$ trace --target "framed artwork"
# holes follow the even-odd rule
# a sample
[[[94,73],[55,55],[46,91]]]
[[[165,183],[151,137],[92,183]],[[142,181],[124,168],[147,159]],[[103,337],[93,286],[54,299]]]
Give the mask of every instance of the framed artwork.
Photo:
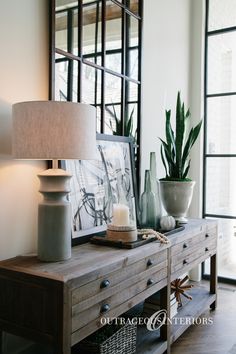
[[[120,202],[121,196],[130,209],[131,216],[135,221],[137,216],[136,211],[137,210],[136,203],[137,199],[135,175],[133,142],[132,138],[111,135],[97,134],[97,160],[72,160],[62,161],[62,167],[72,174],[71,185],[71,191],[69,196],[72,206],[72,245],[74,245],[88,241],[91,236],[95,234],[105,233],[107,226],[112,220],[112,214],[113,204]]]

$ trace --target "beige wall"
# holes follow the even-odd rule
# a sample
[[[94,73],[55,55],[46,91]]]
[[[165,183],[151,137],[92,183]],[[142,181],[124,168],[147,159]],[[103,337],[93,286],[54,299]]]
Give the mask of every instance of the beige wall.
[[[48,99],[48,15],[47,0],[1,0],[0,5],[0,42],[1,54],[0,77],[0,259],[7,258],[18,254],[35,250],[36,242],[36,223],[38,192],[38,183],[36,175],[38,171],[45,167],[45,163],[12,161],[11,156],[11,104],[19,101],[43,99]]]
[[[12,161],[10,156],[11,112],[11,104],[19,100],[48,99],[48,17],[47,0],[2,0],[0,4],[0,44],[1,50],[0,83],[0,260],[23,252],[34,251],[36,247],[36,224],[38,189],[37,171],[45,167],[45,163],[20,162]],[[142,171],[149,166],[149,151],[156,151],[159,156],[159,147],[158,136],[164,136],[164,110],[175,106],[177,90],[181,90],[182,96],[187,103],[194,104],[193,83],[190,79],[191,59],[194,60],[194,56],[190,56],[191,46],[191,35],[192,27],[191,18],[197,15],[202,9],[193,9],[194,0],[144,0],[143,62],[142,67],[143,80],[142,135]],[[200,162],[199,158],[194,166],[193,177],[200,178],[198,172]],[[158,178],[163,176],[162,165],[158,157]],[[198,117],[199,98],[195,103],[195,117]],[[195,212],[198,208],[198,194],[195,204]],[[199,148],[194,152],[199,155]],[[195,93],[199,89],[195,86]]]

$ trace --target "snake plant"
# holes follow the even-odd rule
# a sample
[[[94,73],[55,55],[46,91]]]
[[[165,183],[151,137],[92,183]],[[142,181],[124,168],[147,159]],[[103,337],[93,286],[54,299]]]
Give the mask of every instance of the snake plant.
[[[190,163],[191,161],[189,157],[191,149],[197,139],[199,135],[202,123],[202,120],[194,127],[191,128],[187,138],[187,122],[190,117],[190,113],[189,108],[186,112],[184,104],[181,102],[180,93],[179,91],[177,96],[176,113],[176,123],[175,134],[171,124],[171,110],[166,110],[166,128],[165,126],[166,142],[161,138],[161,156],[164,167],[165,168],[166,176],[163,180],[191,180],[187,178],[190,167]]]
[[[110,118],[110,127],[112,131],[113,135],[122,135],[122,121],[117,116],[114,105],[112,105],[113,111],[113,112],[108,108],[106,108],[109,113],[113,118],[115,123],[115,129],[112,123],[112,121]],[[124,124],[124,136],[131,137],[133,137],[135,141],[136,139],[136,130],[133,135],[133,119],[134,111],[135,109],[133,108],[129,116],[128,115],[128,114],[125,115]]]

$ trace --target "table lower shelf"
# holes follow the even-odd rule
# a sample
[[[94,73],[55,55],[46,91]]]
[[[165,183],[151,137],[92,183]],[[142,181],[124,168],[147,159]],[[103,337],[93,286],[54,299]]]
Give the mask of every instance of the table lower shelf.
[[[172,343],[177,340],[178,337],[182,335],[187,328],[191,326],[192,322],[192,319],[197,319],[203,312],[209,308],[212,303],[216,300],[216,295],[210,293],[207,287],[198,283],[195,283],[193,288],[188,292],[192,295],[192,300],[190,301],[186,299],[183,300],[183,307],[178,310],[178,314],[172,318],[169,324],[170,328],[169,329],[171,334],[170,338],[170,342]],[[160,330],[151,332],[147,330],[146,326],[138,326],[137,341],[137,354],[159,354],[164,353],[167,348],[167,342],[160,339]]]
[[[171,332],[171,343],[177,340],[178,337],[181,336],[186,329],[191,326],[193,317],[195,319],[199,317],[216,299],[216,294],[210,294],[209,290],[203,286],[194,285],[197,287],[191,289],[189,293],[192,297],[191,301],[188,300],[183,302],[183,307],[178,310],[178,314],[172,319]],[[186,320],[189,319],[189,321]]]

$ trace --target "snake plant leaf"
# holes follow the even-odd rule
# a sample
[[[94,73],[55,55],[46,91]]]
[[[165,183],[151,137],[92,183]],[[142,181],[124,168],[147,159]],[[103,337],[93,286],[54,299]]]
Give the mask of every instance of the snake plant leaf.
[[[190,117],[190,110],[188,109],[186,113],[185,118],[186,119]]]
[[[161,156],[162,162],[164,166],[166,174],[166,178],[168,175],[166,163],[164,156],[163,150],[163,146],[161,144]]]
[[[190,164],[191,160],[190,161],[189,159],[188,164],[183,174],[182,179],[188,178],[187,177],[190,167]]]
[[[174,149],[174,156],[175,154],[175,145],[174,134],[173,130],[171,126],[170,120],[171,116],[171,110],[167,111],[166,112],[166,141],[169,148],[169,150],[172,154],[172,150]]]
[[[185,127],[185,122],[184,105],[181,105],[180,92],[178,92],[176,108],[176,144],[175,142],[176,148],[176,169],[179,175],[181,175],[182,159],[182,150],[184,137]]]
[[[174,158],[169,150],[168,145],[161,139],[160,139],[162,143],[164,153],[163,156],[165,153],[165,159],[168,165],[169,170],[169,174],[172,175],[174,172],[175,166],[175,162]]]
[[[175,162],[171,152],[169,149],[169,148],[166,142],[160,138],[160,139],[162,143],[162,145],[164,149],[165,154],[167,158],[168,162],[170,162],[174,164]]]
[[[192,130],[190,130],[188,138],[185,144],[184,151],[183,149],[182,164],[184,168],[188,155],[189,156],[190,151],[192,146],[193,134],[193,128],[190,129]]]
[[[183,167],[184,167],[186,160],[190,153],[191,149],[199,135],[202,124],[202,119],[195,127],[190,130],[189,136],[184,148],[183,155]]]
[[[134,107],[131,112],[130,116],[127,121],[127,123],[125,120],[125,136],[130,136],[132,135],[133,127],[133,121]]]

